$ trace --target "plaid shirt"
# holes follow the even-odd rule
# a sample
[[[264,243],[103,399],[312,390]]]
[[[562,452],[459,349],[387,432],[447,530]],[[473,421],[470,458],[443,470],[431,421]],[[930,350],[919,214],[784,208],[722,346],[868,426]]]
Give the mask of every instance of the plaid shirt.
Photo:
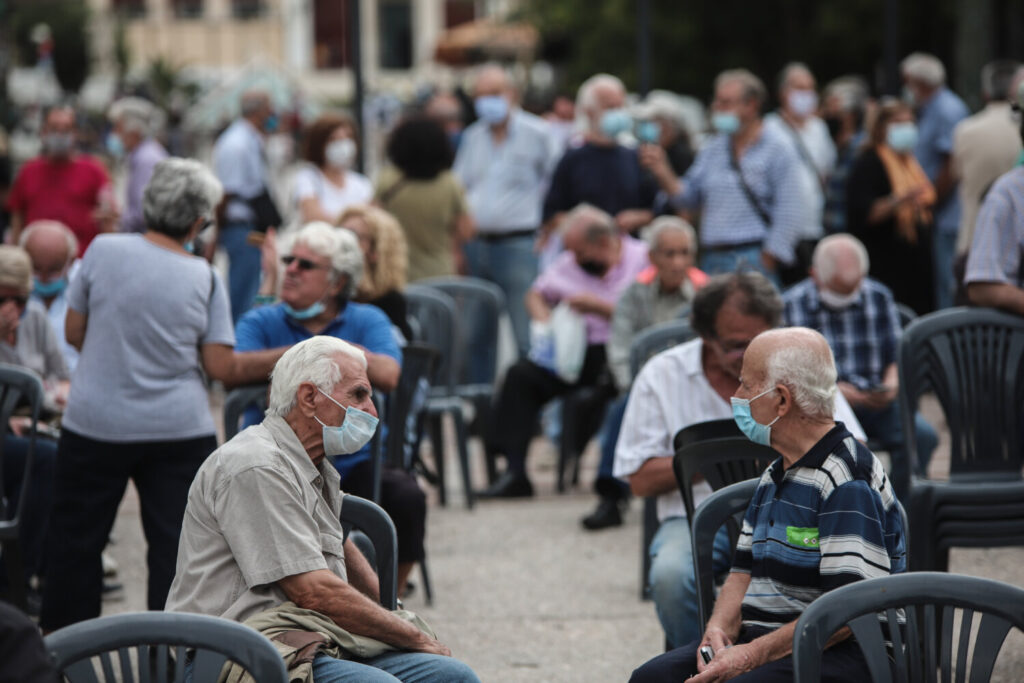
[[[849,174],[854,162],[860,151],[865,134],[861,131],[843,148],[838,150],[836,163],[827,179],[823,223],[826,234],[833,234],[846,231],[846,188]]]
[[[833,351],[840,380],[850,382],[862,390],[868,390],[881,385],[885,368],[896,361],[899,341],[902,332],[898,310],[891,292],[886,286],[870,278],[864,278],[857,301],[844,310],[832,310],[821,303],[815,282],[808,278],[788,289],[783,296],[786,325],[809,327],[823,334]]]

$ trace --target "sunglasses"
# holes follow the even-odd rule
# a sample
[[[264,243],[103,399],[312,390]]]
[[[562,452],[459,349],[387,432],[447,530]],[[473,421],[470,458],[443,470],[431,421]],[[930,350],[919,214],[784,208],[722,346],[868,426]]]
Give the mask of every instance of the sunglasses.
[[[281,256],[281,261],[286,267],[295,262],[300,270],[307,271],[327,268],[308,259],[298,257],[291,255],[287,255],[282,257]]]
[[[24,295],[9,295],[5,296],[0,296],[0,307],[13,300],[19,308],[26,308],[28,297]]]

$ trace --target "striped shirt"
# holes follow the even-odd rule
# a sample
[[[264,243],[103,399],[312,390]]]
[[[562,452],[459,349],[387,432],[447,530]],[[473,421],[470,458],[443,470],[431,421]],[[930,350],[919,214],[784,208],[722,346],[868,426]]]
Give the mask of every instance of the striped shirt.
[[[1024,286],[1024,273],[1022,269],[1024,246],[1024,166],[1018,166],[999,178],[988,193],[980,209],[966,268],[965,283],[980,282],[992,282],[1009,284],[1019,287]]]
[[[886,368],[897,360],[899,340],[902,332],[899,314],[891,291],[884,285],[870,278],[864,278],[858,298],[851,306],[841,310],[833,310],[822,304],[814,280],[808,278],[788,289],[783,296],[786,325],[812,328],[823,334],[834,352],[839,380],[850,382],[863,392],[881,385]]]
[[[752,576],[741,607],[743,624],[774,629],[796,620],[815,599],[829,590],[860,580],[906,571],[906,546],[899,507],[880,461],[864,446],[857,442],[842,423],[838,424],[790,468],[784,469],[781,457],[764,472],[745,515],[732,570]]]

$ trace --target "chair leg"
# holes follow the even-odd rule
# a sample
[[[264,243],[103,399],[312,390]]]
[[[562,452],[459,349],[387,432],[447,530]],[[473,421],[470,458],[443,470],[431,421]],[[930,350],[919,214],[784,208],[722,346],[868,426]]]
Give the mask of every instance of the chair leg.
[[[433,606],[433,600],[432,585],[430,579],[426,556],[420,561],[420,572],[424,587],[425,601],[428,606]]]
[[[25,588],[22,553],[20,541],[16,539],[12,539],[1,544],[3,557],[7,570],[8,579],[9,601],[24,612],[27,608],[27,598]]]
[[[438,479],[437,485],[439,490],[440,504],[446,507],[447,501],[444,467],[445,455],[444,451],[442,415],[430,415],[427,420],[427,426],[435,463],[435,469]]]
[[[468,446],[467,440],[468,438],[467,431],[464,419],[460,409],[456,409],[452,414],[454,420],[457,446],[465,495],[466,508],[471,509],[475,501],[472,488],[472,482]]]
[[[486,470],[489,485],[494,483],[497,479],[497,457],[495,452],[488,442],[489,438],[490,421],[491,417],[490,412],[490,397],[482,397],[474,401],[477,423],[483,425],[480,434],[484,447]]]

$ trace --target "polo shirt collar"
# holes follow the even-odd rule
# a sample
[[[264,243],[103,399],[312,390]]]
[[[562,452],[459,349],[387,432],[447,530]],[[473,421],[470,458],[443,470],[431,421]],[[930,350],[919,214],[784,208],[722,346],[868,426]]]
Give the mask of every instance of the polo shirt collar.
[[[284,418],[276,415],[269,415],[264,418],[262,424],[269,432],[287,459],[300,470],[308,481],[316,485],[318,479],[322,477],[327,482],[324,491],[340,489],[340,478],[335,469],[324,459],[323,463],[327,463],[327,467],[315,465],[302,445],[297,436]]]
[[[788,469],[783,468],[784,461],[781,457],[771,464],[771,476],[777,488],[781,487],[787,471],[802,468],[819,469],[825,461],[841,442],[850,437],[850,433],[843,423],[837,421],[832,429],[821,438],[810,450]]]
[[[349,306],[350,302],[346,301],[342,305],[338,313],[325,327],[321,334],[325,334],[331,328],[342,323]],[[308,330],[300,322],[293,319],[284,309],[284,305],[282,302],[280,305],[286,324],[294,329],[300,331],[310,334]]]

